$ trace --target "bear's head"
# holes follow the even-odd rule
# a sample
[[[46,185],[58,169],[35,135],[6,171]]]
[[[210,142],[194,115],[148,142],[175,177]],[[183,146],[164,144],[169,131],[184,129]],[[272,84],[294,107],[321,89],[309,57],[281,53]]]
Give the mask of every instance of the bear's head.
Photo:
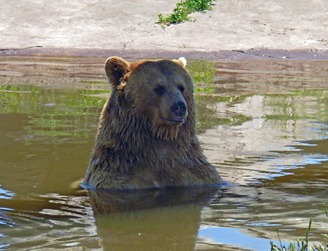
[[[166,140],[177,138],[179,132],[184,127],[194,127],[193,83],[188,73],[185,68],[186,64],[186,60],[182,57],[177,60],[152,60],[130,63],[119,57],[112,57],[106,60],[105,68],[106,74],[112,85],[112,90],[111,99],[115,99],[114,105],[118,107],[117,109],[125,109],[128,113],[140,119],[149,126],[155,137]],[[188,128],[189,131],[194,128]]]

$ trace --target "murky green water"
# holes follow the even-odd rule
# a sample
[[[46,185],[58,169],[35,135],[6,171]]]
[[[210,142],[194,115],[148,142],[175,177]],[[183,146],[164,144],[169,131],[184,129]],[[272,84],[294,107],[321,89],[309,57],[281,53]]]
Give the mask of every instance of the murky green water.
[[[320,234],[327,233],[328,223],[324,210],[328,202],[328,61],[297,61],[249,60],[216,62],[194,61],[188,64],[196,83],[196,93],[198,122],[197,129],[207,157],[217,166],[219,171],[228,184],[220,191],[173,191],[110,195],[96,193],[88,194],[75,188],[74,183],[84,176],[94,141],[98,117],[108,92],[102,65],[105,59],[93,58],[31,58],[0,58],[0,250],[15,249],[41,250],[50,249],[81,250],[85,249],[104,250],[219,250],[270,250],[270,240],[278,240],[277,229],[283,240],[294,240],[304,235],[310,218],[313,217],[313,240],[320,240]]]

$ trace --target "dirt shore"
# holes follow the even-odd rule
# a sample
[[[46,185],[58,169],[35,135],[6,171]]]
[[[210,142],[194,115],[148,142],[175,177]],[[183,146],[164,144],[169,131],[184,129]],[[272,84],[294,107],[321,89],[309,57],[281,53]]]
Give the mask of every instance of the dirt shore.
[[[177,0],[107,1],[101,0],[90,2],[73,0],[68,2],[39,0],[32,0],[27,2],[23,0],[15,1],[2,1],[2,11],[0,17],[0,55],[38,55],[91,56],[117,55],[136,58],[154,57],[174,57],[182,55],[191,58],[222,59],[262,57],[280,59],[328,59],[328,2],[324,0],[276,0],[262,1],[218,0],[214,2],[213,9],[204,13],[197,13],[192,15],[195,21],[163,27],[157,23],[159,13],[167,14],[171,12],[175,6]]]

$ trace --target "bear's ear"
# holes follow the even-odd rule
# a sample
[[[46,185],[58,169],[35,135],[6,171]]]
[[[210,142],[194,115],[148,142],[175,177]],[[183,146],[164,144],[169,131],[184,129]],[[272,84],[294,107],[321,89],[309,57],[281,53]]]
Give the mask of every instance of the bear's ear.
[[[110,81],[114,86],[118,86],[121,82],[122,78],[130,71],[130,64],[122,58],[114,56],[107,59],[105,65],[105,70],[106,74]]]
[[[185,68],[187,64],[187,60],[183,57],[178,58],[180,59],[174,59],[173,61],[178,64],[182,66],[184,68]]]

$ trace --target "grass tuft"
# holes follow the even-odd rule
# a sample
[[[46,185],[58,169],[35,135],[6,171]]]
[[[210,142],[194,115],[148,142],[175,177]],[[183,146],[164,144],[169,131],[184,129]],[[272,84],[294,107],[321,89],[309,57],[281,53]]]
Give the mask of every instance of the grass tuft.
[[[270,241],[271,247],[270,251],[328,251],[328,234],[324,234],[322,235],[324,239],[321,244],[317,244],[311,247],[310,248],[309,241],[309,235],[311,231],[312,223],[312,217],[309,222],[309,225],[305,235],[305,239],[301,240],[298,240],[294,242],[290,242],[288,246],[285,246],[282,242],[278,231],[278,238],[280,243],[281,244],[277,245]],[[325,213],[328,218],[328,211],[326,208]]]
[[[186,21],[190,21],[191,19],[189,15],[194,12],[203,12],[209,10],[211,10],[212,6],[212,2],[215,0],[186,0],[178,3],[176,5],[172,13],[166,16],[163,16],[163,14],[158,14],[158,19],[159,17],[158,23],[165,25],[176,24]]]

